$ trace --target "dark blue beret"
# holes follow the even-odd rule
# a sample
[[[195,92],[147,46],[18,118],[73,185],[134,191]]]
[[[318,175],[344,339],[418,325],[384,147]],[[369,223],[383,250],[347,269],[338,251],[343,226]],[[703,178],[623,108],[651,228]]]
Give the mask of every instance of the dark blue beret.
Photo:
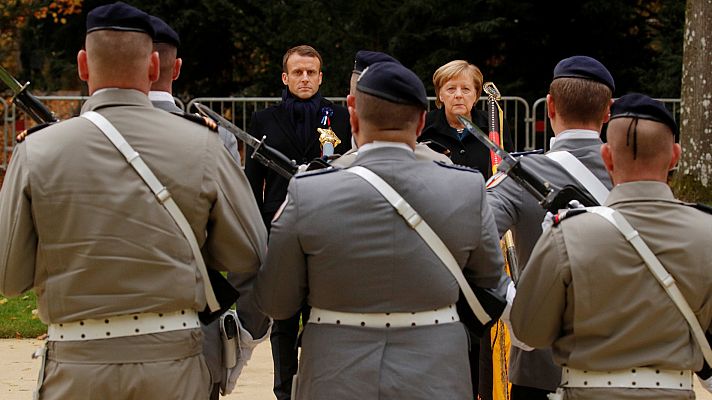
[[[557,64],[554,70],[553,79],[562,78],[580,78],[592,80],[603,84],[610,88],[613,93],[615,90],[615,84],[612,76],[605,66],[595,59],[587,56],[574,56],[562,60]]]
[[[89,12],[87,16],[86,25],[87,33],[102,30],[132,31],[145,33],[154,38],[155,32],[148,14],[136,8],[119,1],[115,3],[98,7]]]
[[[150,16],[151,20],[155,33],[154,39],[154,43],[166,43],[178,47],[180,46],[180,42],[179,35],[164,21],[160,18],[155,16]]]
[[[630,93],[616,99],[611,107],[611,114],[610,119],[621,118],[635,118],[656,121],[664,124],[670,128],[674,135],[676,143],[679,138],[679,129],[670,111],[664,106],[662,102],[655,100],[645,95],[637,93]]]
[[[359,74],[367,67],[377,62],[392,62],[399,63],[399,61],[394,58],[386,53],[370,51],[366,50],[361,50],[356,53],[354,66],[353,73]]]
[[[427,95],[423,84],[416,74],[399,63],[391,62],[377,62],[367,67],[361,74],[357,82],[357,90],[362,92],[394,103],[420,106],[426,110],[428,104]]]

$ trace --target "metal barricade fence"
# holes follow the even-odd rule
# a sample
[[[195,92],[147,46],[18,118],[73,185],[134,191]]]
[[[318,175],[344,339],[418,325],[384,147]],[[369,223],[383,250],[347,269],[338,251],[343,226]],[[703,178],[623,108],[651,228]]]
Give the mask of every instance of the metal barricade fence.
[[[540,98],[535,101],[532,107],[530,133],[525,144],[525,149],[529,150],[536,149],[544,149],[545,151],[549,149],[550,140],[554,135],[548,120],[547,113],[546,98]],[[677,98],[657,98],[657,100],[663,103],[671,112],[675,121],[679,123],[680,113],[680,107],[681,99]],[[605,126],[601,136],[605,141]]]
[[[281,97],[205,97],[192,99],[185,108],[189,112],[196,112],[195,103],[204,104],[222,115],[243,130],[247,130],[252,113],[276,104],[281,101]],[[529,106],[524,98],[513,96],[503,96],[500,102],[506,120],[509,126],[515,148],[521,150],[521,144],[528,138],[530,125],[528,120],[529,112]],[[346,102],[346,97],[326,97],[333,102],[345,106]],[[486,97],[481,97],[475,107],[486,110]],[[429,110],[435,108],[435,97],[429,97]]]
[[[15,138],[18,133],[31,128],[37,124],[13,104],[9,104],[0,98],[0,110],[2,113],[3,133],[2,148],[2,154],[0,154],[0,169],[6,170],[10,155],[15,144]],[[37,96],[39,100],[51,110],[59,120],[67,119],[79,114],[84,103],[90,96]],[[184,104],[179,98],[173,98],[181,109],[185,108]]]
[[[545,98],[536,99],[531,108],[525,99],[515,96],[503,96],[499,102],[510,130],[516,151],[549,148],[549,141],[553,134],[548,119]],[[281,97],[202,97],[193,99],[185,104],[179,99],[175,99],[178,106],[190,112],[197,112],[193,104],[200,102],[220,113],[244,130],[247,130],[252,113],[281,102]],[[2,146],[2,154],[0,154],[0,169],[6,170],[17,132],[34,126],[34,122],[17,109],[14,104],[9,104],[0,97],[0,113],[3,125]],[[82,105],[90,97],[86,96],[39,96],[40,100],[62,120],[79,114]],[[675,119],[679,120],[680,106],[680,99],[664,98],[658,99],[670,109]],[[346,97],[328,97],[328,99],[338,104],[345,105]],[[486,110],[486,97],[481,97],[475,107]],[[429,97],[429,110],[434,108],[435,97]]]
[[[278,104],[283,99],[280,97],[199,97],[189,101],[186,106],[186,111],[193,113],[197,112],[197,108],[193,105],[197,102],[208,107],[219,113],[238,127],[244,130],[247,130],[252,113],[269,107]],[[327,97],[327,99],[337,104],[346,106],[346,97]]]
[[[503,96],[499,102],[501,109],[502,107],[503,114],[509,128],[515,151],[527,150],[526,145],[529,135],[530,123],[529,124],[530,110],[529,105],[524,98],[516,96]],[[483,110],[487,110],[487,97],[481,97],[475,107]],[[434,102],[434,97],[430,99]]]

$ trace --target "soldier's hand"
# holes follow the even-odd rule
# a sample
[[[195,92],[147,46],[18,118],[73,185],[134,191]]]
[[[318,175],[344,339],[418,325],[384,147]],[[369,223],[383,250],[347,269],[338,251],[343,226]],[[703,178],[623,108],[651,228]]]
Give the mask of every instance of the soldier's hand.
[[[271,326],[271,321],[270,323],[270,327],[262,338],[254,339],[251,333],[244,328],[241,323],[238,322],[239,336],[239,343],[236,350],[237,354],[237,360],[235,366],[227,370],[227,380],[223,383],[225,387],[221,387],[221,393],[224,397],[229,394],[234,390],[237,381],[243,369],[251,358],[254,348],[260,343],[270,336]]]
[[[546,231],[549,228],[554,225],[554,219],[555,215],[548,211],[547,212],[541,224],[542,230],[542,232]]]

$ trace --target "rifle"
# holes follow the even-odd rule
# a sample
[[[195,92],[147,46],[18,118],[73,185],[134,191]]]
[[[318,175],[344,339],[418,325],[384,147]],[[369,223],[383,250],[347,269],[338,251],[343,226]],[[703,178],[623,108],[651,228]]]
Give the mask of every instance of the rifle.
[[[16,105],[38,124],[47,124],[59,121],[52,112],[38,99],[28,91],[30,81],[22,85],[6,70],[0,65],[0,78],[14,94],[10,102]]]
[[[502,159],[498,171],[506,174],[533,196],[544,209],[555,214],[561,209],[569,208],[569,203],[574,200],[578,201],[585,207],[600,205],[589,192],[571,184],[559,187],[539,177],[536,173],[525,168],[521,162],[521,157],[516,159],[510,154],[493,142],[475,125],[469,120],[461,115],[457,117],[467,130],[498,156]]]
[[[219,125],[252,148],[253,150],[250,156],[267,167],[272,169],[283,177],[289,180],[292,176],[298,172],[298,166],[295,161],[288,158],[282,153],[275,149],[265,144],[266,136],[259,140],[238,127],[222,116],[208,107],[199,103],[194,103],[195,106],[201,114],[214,120]]]

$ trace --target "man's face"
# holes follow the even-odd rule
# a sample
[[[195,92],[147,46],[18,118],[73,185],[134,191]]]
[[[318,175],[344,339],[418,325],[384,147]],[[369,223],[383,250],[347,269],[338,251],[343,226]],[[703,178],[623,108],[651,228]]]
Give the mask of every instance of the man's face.
[[[287,68],[287,72],[282,72],[282,80],[292,94],[298,98],[303,99],[308,99],[315,95],[322,81],[322,74],[320,70],[320,66],[319,59],[315,57],[303,56],[295,53],[289,57],[286,64]]]

